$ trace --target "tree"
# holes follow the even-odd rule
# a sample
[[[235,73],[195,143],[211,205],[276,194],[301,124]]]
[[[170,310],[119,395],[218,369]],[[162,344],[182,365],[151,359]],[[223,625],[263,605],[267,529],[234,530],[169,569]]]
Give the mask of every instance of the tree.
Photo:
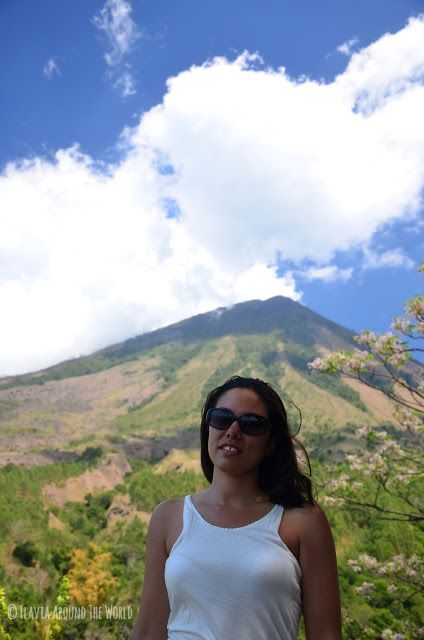
[[[117,583],[116,579],[112,574],[111,559],[113,554],[103,551],[97,544],[91,543],[84,549],[78,549],[73,552],[71,556],[71,564],[73,565],[67,575],[70,581],[70,585],[69,594],[73,600],[81,606],[86,607],[90,605],[94,606],[98,606],[106,602],[111,598]]]
[[[70,597],[69,593],[71,584],[67,576],[63,576],[60,581],[56,594],[53,606],[49,614],[46,618],[36,622],[35,625],[40,638],[43,640],[60,640],[63,628],[63,622],[61,614],[61,610],[68,605],[70,601]]]
[[[351,507],[362,509],[384,518],[423,523],[424,517],[423,490],[419,491],[424,471],[422,451],[424,440],[424,398],[423,367],[416,362],[405,371],[405,366],[412,358],[412,354],[424,351],[422,344],[424,340],[424,296],[416,296],[405,303],[405,315],[394,319],[392,323],[393,332],[382,334],[365,331],[353,338],[367,349],[350,351],[336,351],[322,358],[317,358],[307,366],[314,372],[339,373],[357,379],[387,396],[394,402],[394,420],[400,428],[389,433],[387,429],[376,429],[366,426],[357,428],[357,435],[365,440],[366,446],[364,455],[346,455],[349,471],[327,486],[341,505],[340,499]],[[351,476],[354,471],[362,472],[365,477],[373,480],[374,496],[368,501],[363,499],[363,485]],[[398,508],[390,508],[385,500],[387,496],[395,497]],[[424,273],[424,262],[419,270]]]
[[[326,496],[322,499],[325,505],[344,507],[362,512],[376,519],[411,523],[420,534],[424,524],[423,482],[424,476],[424,461],[422,453],[424,438],[424,398],[423,367],[411,357],[424,352],[424,297],[418,295],[405,303],[404,316],[395,318],[391,324],[392,331],[382,334],[364,331],[353,338],[364,348],[351,351],[336,351],[322,358],[317,358],[308,365],[312,372],[339,374],[357,379],[388,397],[394,404],[394,425],[375,428],[363,426],[357,429],[357,435],[365,442],[362,454],[347,454],[343,465],[335,475],[335,468],[326,467],[330,479],[325,483]],[[352,571],[367,578],[355,589],[375,606],[397,598],[406,607],[423,588],[424,562],[416,555],[398,554],[383,560],[361,553],[358,558],[349,560],[348,565]],[[387,626],[376,635],[373,630],[359,625],[361,636],[386,640],[399,640],[424,636],[424,629],[419,622],[406,620],[400,634]],[[424,274],[424,261],[418,270]]]
[[[36,545],[32,540],[28,540],[21,544],[17,544],[13,550],[12,555],[24,565],[24,566],[29,567],[34,566],[36,559],[38,555],[38,550]]]
[[[7,617],[8,610],[6,600],[6,592],[4,588],[0,587],[0,640],[11,640],[10,634],[6,632],[2,624],[2,619]]]

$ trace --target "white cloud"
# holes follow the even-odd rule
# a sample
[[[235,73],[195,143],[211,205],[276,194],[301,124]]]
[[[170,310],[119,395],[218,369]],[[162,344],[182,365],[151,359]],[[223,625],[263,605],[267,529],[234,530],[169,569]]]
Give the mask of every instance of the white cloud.
[[[424,19],[414,19],[399,33],[383,37],[383,53],[378,42],[353,57],[345,72],[328,85],[309,80],[300,82],[290,79],[283,70],[252,70],[245,55],[234,62],[219,58],[201,67],[194,67],[169,81],[167,94],[162,104],[148,112],[132,135],[135,149],[144,144],[157,148],[161,156],[176,168],[174,179],[168,179],[167,194],[178,202],[185,228],[200,242],[206,236],[215,246],[222,260],[244,265],[253,250],[257,258],[266,261],[278,250],[284,258],[299,260],[310,258],[320,263],[329,262],[336,251],[367,243],[377,229],[389,221],[419,212],[424,170],[424,89],[422,82],[424,71]],[[380,87],[373,96],[374,110],[366,115],[355,108],[364,88],[371,92],[369,68],[373,68],[372,87]],[[390,91],[395,83],[399,90],[386,96],[384,79]],[[247,251],[234,251],[234,242]],[[392,64],[387,72],[386,57]],[[417,69],[423,70],[418,83]]]
[[[413,219],[420,210],[424,171],[424,48],[424,18],[415,18],[401,32],[387,36],[352,56],[345,72],[329,84],[289,78],[283,70],[262,69],[246,55],[233,62],[220,58],[190,69],[170,80],[164,101],[144,115],[139,125],[120,137],[121,163],[101,169],[75,148],[58,151],[54,162],[39,158],[8,167],[0,179],[0,297],[3,303],[0,318],[0,372],[5,374],[37,368],[203,311],[251,298],[265,298],[281,293],[299,299],[294,276],[306,259],[321,278],[348,277],[347,271],[327,266],[338,251],[369,246],[375,231],[394,219]],[[278,254],[300,266],[278,279],[274,265]],[[174,202],[179,216],[167,219],[163,202]]]
[[[349,268],[341,269],[333,265],[328,265],[323,267],[312,267],[308,269],[301,273],[302,277],[309,281],[314,280],[322,280],[325,282],[334,282],[338,280],[346,281],[352,277],[353,268]]]
[[[345,100],[352,102],[356,109],[364,115],[372,113],[374,109],[381,110],[387,107],[397,108],[402,99],[407,99],[414,95],[413,89],[422,90],[422,83],[424,71],[424,57],[422,44],[424,36],[424,14],[416,18],[411,18],[405,28],[394,34],[388,33],[383,36],[366,48],[356,53],[352,56],[345,72],[338,77],[336,84]],[[415,104],[419,106],[419,99],[413,97]]]
[[[99,172],[90,159],[75,148],[58,152],[54,163],[41,159],[8,166],[0,182],[0,201],[9,205],[0,207],[2,214],[0,245],[0,296],[3,311],[0,317],[0,372],[4,374],[21,372],[41,367],[74,356],[191,315],[250,298],[262,298],[282,293],[297,298],[292,278],[278,279],[274,270],[254,261],[245,269],[232,268],[220,263],[212,247],[195,242],[177,220],[167,219],[160,206],[160,187],[148,153],[130,157],[121,166],[110,168],[109,175]]]
[[[120,87],[124,98],[133,94],[136,93],[134,79],[130,72],[126,71],[119,77],[114,86],[116,87]]]
[[[105,33],[111,50],[104,55],[107,64],[112,67],[121,63],[123,59],[132,49],[139,35],[137,31],[135,23],[131,17],[132,10],[131,3],[125,0],[107,0],[98,14],[93,17],[93,22],[97,28]]]
[[[414,268],[414,262],[407,256],[404,253],[399,247],[388,251],[376,252],[370,249],[366,249],[364,252],[365,259],[364,264],[364,268],[380,268],[395,267]]]
[[[350,56],[353,50],[353,49],[358,42],[358,38],[354,37],[354,38],[348,40],[344,42],[336,48],[337,51],[342,54],[348,56]]]
[[[58,66],[57,63],[54,58],[50,58],[43,68],[43,73],[49,80],[51,79],[56,75],[60,75],[60,71]]]
[[[132,10],[131,3],[126,0],[106,0],[106,1],[99,13],[93,17],[93,22],[96,27],[105,34],[110,49],[105,53],[104,57],[109,69],[108,75],[112,78],[117,78],[113,85],[116,88],[120,88],[122,97],[126,98],[136,93],[134,77],[131,71],[131,65],[124,61],[126,56],[133,50],[135,43],[141,34],[138,31],[136,25],[131,16]]]

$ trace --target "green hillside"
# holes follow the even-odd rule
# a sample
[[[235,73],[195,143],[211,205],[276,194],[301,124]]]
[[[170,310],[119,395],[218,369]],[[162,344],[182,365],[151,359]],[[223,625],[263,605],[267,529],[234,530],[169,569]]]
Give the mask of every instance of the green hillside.
[[[398,554],[423,556],[424,544],[414,522],[381,521],[354,510],[341,510],[325,492],[329,479],[346,477],[345,453],[360,453],[366,445],[358,439],[355,427],[362,425],[383,426],[398,438],[391,424],[393,407],[380,392],[338,376],[311,375],[306,363],[332,349],[353,347],[351,332],[288,299],[279,297],[264,302],[253,301],[206,313],[110,347],[92,355],[75,359],[36,373],[1,380],[0,391],[0,551],[0,602],[16,604],[54,606],[68,591],[73,604],[82,606],[88,601],[132,607],[135,617],[142,584],[147,524],[151,511],[160,501],[198,491],[207,484],[199,467],[199,415],[206,393],[230,375],[258,376],[270,382],[284,398],[293,432],[299,427],[299,406],[303,422],[300,436],[310,452],[316,489],[332,525],[337,545],[344,617],[344,637],[350,640],[365,636],[377,640],[387,627],[402,632],[410,624],[419,627],[422,596],[401,585],[395,597],[390,576],[380,577],[376,591],[367,599],[360,592],[364,579],[351,564],[361,553],[388,559]],[[50,639],[71,640],[127,638],[134,621],[120,618],[111,620],[75,620],[61,623]],[[47,640],[50,622],[7,618],[2,610],[0,625],[15,640]],[[363,497],[372,501],[373,484],[357,471],[354,482],[363,483]],[[399,511],[397,497],[387,497],[387,509]],[[419,487],[411,484],[408,500],[418,501]],[[92,584],[104,585],[93,594]],[[416,637],[405,632],[405,640]]]
[[[279,331],[285,340],[308,346],[319,344],[331,349],[352,346],[352,332],[345,328],[326,319],[289,298],[280,296],[264,301],[249,301],[195,316],[164,328],[129,339],[122,343],[111,346],[89,356],[73,359],[36,373],[6,378],[0,381],[0,389],[21,385],[42,384],[51,380],[56,380],[98,372],[121,363],[137,359],[140,353],[168,343],[181,343],[186,345],[229,335],[252,335]]]
[[[58,460],[58,451],[65,452],[93,441],[103,444],[131,437],[183,431],[198,424],[199,409],[207,391],[227,377],[236,373],[263,377],[275,385],[285,400],[295,428],[299,417],[290,400],[302,409],[305,433],[321,428],[332,429],[346,424],[346,414],[353,424],[379,421],[383,416],[375,406],[370,410],[358,391],[340,378],[310,375],[306,363],[326,350],[352,346],[352,333],[287,298],[277,297],[264,302],[252,301],[197,316],[151,333],[142,335],[89,356],[72,360],[33,374],[4,379],[0,385],[0,465],[9,462],[26,463],[24,456],[31,454],[31,464]]]

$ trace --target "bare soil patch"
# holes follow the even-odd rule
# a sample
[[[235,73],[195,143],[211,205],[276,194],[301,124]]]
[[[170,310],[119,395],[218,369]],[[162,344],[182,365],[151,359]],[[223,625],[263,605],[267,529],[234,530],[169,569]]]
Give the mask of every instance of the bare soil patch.
[[[43,496],[47,501],[61,507],[63,507],[67,501],[83,501],[87,494],[102,490],[108,490],[112,489],[116,486],[123,483],[126,474],[131,472],[131,467],[123,456],[119,454],[112,454],[107,462],[93,470],[86,471],[82,474],[76,477],[68,478],[62,485],[50,484],[45,485],[42,490]]]
[[[42,385],[34,385],[0,390],[0,451],[8,453],[15,450],[22,452],[44,447],[64,447],[72,440],[76,440],[91,434],[100,435],[110,432],[110,426],[115,418],[126,413],[131,406],[139,404],[159,391],[163,383],[161,375],[153,366],[151,361],[147,359],[125,363],[98,373],[60,380],[47,382]]]
[[[148,525],[151,514],[147,512],[139,510],[131,503],[130,497],[127,493],[123,495],[119,495],[115,497],[107,512],[108,525],[111,526],[120,521],[131,522],[135,516]]]
[[[66,529],[66,525],[54,514],[51,512],[49,512],[49,519],[48,524],[49,528],[54,528],[62,531]]]
[[[347,376],[342,376],[343,382],[359,393],[361,399],[367,407],[371,410],[375,417],[381,420],[393,420],[394,405],[384,394],[384,393],[369,387],[357,379],[350,378]]]
[[[193,450],[189,451],[174,448],[167,454],[168,455],[155,465],[155,473],[165,473],[173,471],[181,471],[192,470],[201,473],[200,454],[200,450]]]

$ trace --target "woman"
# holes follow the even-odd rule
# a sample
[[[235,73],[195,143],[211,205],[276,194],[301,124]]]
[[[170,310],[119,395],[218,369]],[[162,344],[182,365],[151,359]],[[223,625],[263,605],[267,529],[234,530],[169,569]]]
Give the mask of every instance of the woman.
[[[144,585],[139,614],[131,640],[291,640],[297,638],[299,619],[303,611],[307,640],[341,640],[340,604],[335,550],[332,535],[325,515],[313,499],[310,478],[299,470],[284,404],[271,386],[261,380],[234,376],[209,394],[202,411],[201,430],[201,464],[211,487],[193,496],[164,502],[157,507],[152,515],[148,534]]]

